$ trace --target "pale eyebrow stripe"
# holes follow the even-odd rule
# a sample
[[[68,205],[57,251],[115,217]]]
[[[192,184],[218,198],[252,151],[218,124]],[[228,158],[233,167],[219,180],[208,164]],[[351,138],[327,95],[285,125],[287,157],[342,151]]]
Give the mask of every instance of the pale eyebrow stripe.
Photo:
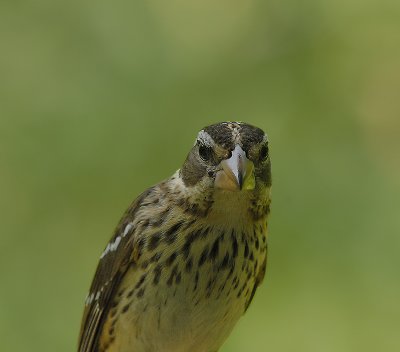
[[[210,134],[203,130],[201,130],[198,134],[195,144],[196,144],[197,141],[199,141],[203,144],[210,147],[215,144],[215,142],[211,136],[210,135]]]

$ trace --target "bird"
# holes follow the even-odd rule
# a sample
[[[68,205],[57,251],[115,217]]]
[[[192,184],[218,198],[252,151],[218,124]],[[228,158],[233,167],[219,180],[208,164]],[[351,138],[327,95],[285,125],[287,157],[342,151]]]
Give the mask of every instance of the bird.
[[[262,129],[243,122],[221,122],[205,127],[200,131],[181,168],[170,177],[145,191],[134,200],[120,220],[111,239],[102,253],[85,303],[78,344],[78,352],[217,352],[228,337],[236,323],[249,307],[257,288],[264,279],[267,260],[267,230],[271,199],[271,167],[268,138]]]

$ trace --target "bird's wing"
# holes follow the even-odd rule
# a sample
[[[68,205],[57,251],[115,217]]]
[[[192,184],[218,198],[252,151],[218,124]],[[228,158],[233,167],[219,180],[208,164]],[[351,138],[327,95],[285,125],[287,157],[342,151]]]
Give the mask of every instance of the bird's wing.
[[[78,352],[93,352],[97,351],[100,334],[108,311],[115,293],[120,283],[130,264],[137,260],[137,241],[135,241],[134,229],[131,224],[137,211],[144,203],[145,198],[151,192],[151,188],[140,195],[132,204],[128,209],[118,225],[112,238],[101,256],[86,302],[82,320],[78,348]]]

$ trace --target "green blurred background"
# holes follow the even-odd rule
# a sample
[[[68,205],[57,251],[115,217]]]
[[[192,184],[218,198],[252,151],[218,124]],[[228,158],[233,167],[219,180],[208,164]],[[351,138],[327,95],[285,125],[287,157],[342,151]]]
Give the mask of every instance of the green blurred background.
[[[223,347],[222,352],[257,351],[335,352],[400,351],[400,23],[400,2],[396,0],[296,1],[258,0],[208,1],[95,1],[0,1],[0,331],[2,351],[74,351],[85,297],[100,254],[125,208],[137,194],[179,168],[201,127],[222,120],[243,120],[265,129],[269,134],[273,167],[273,203],[270,226],[270,253],[267,277],[252,306]]]

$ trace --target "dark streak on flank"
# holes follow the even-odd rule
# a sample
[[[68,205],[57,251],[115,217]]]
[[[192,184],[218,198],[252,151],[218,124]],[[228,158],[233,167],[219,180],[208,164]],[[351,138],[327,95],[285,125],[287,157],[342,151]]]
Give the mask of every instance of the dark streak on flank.
[[[228,267],[229,259],[229,252],[227,251],[220,265],[220,269],[223,270],[227,268]]]
[[[233,258],[237,258],[236,257],[238,253],[238,243],[235,235],[233,229],[232,232],[231,236],[232,242],[232,254]]]
[[[211,260],[215,260],[217,257],[219,253],[219,238],[217,238],[214,243],[210,251],[209,256]]]
[[[189,257],[191,245],[203,234],[201,233],[206,231],[203,229],[199,229],[189,233],[186,237],[185,242],[182,248],[182,251],[184,259],[186,259]]]
[[[143,288],[141,288],[137,293],[137,298],[139,298],[143,297],[145,289]]]
[[[156,253],[149,259],[151,263],[152,262],[158,262],[162,255],[162,252],[158,252]]]
[[[155,267],[154,272],[153,285],[157,285],[159,282],[159,281],[161,274],[162,270],[162,266],[159,264]]]
[[[146,276],[146,274],[143,274],[135,286],[135,289],[137,289],[142,285],[145,280]]]
[[[210,278],[207,285],[207,289],[208,291],[211,287],[213,280]]]
[[[178,268],[177,263],[173,268],[171,273],[167,281],[167,285],[170,286],[172,285],[174,277],[177,275]]]
[[[243,293],[247,286],[248,282],[244,282],[239,292],[240,292],[240,295],[239,296]]]
[[[206,290],[206,298],[209,298],[211,295],[212,288],[215,278],[214,280],[210,278],[207,285]]]
[[[208,246],[204,246],[206,247],[204,248],[202,253],[199,259],[198,266],[199,264],[199,267],[203,265],[205,262],[207,258],[208,250]]]
[[[166,261],[166,265],[169,266],[171,266],[177,257],[177,253],[175,252],[173,252]]]
[[[176,240],[178,233],[179,229],[181,228],[184,223],[184,221],[180,221],[169,228],[165,233],[164,239],[167,244],[171,244]]]
[[[142,238],[138,241],[137,246],[138,256],[140,256],[142,254],[145,243],[145,238]]]
[[[149,261],[148,260],[144,260],[142,264],[141,263],[141,268],[144,269],[146,269],[149,264]]]
[[[191,271],[193,264],[193,260],[191,256],[187,261],[186,264],[186,272],[190,273],[189,272]]]
[[[235,268],[235,262],[231,257],[230,265],[231,263],[231,268],[229,272],[228,273],[227,278],[228,278],[232,275]]]
[[[198,283],[199,279],[199,271],[196,272],[194,283],[195,282],[193,289],[193,292],[197,290]]]
[[[201,233],[201,238],[205,239],[209,233],[210,231],[211,233],[212,229],[210,230],[211,229],[207,227],[203,229]]]
[[[179,273],[177,274],[175,280],[176,284],[179,284],[181,280],[181,272],[177,272]]]
[[[244,258],[248,258],[249,252],[249,247],[247,241],[245,243],[244,254]]]
[[[151,237],[148,243],[148,250],[154,250],[159,244],[162,238],[162,233],[160,232],[155,232]]]
[[[121,312],[123,313],[126,313],[128,310],[131,303],[131,302],[127,304],[122,308]]]

